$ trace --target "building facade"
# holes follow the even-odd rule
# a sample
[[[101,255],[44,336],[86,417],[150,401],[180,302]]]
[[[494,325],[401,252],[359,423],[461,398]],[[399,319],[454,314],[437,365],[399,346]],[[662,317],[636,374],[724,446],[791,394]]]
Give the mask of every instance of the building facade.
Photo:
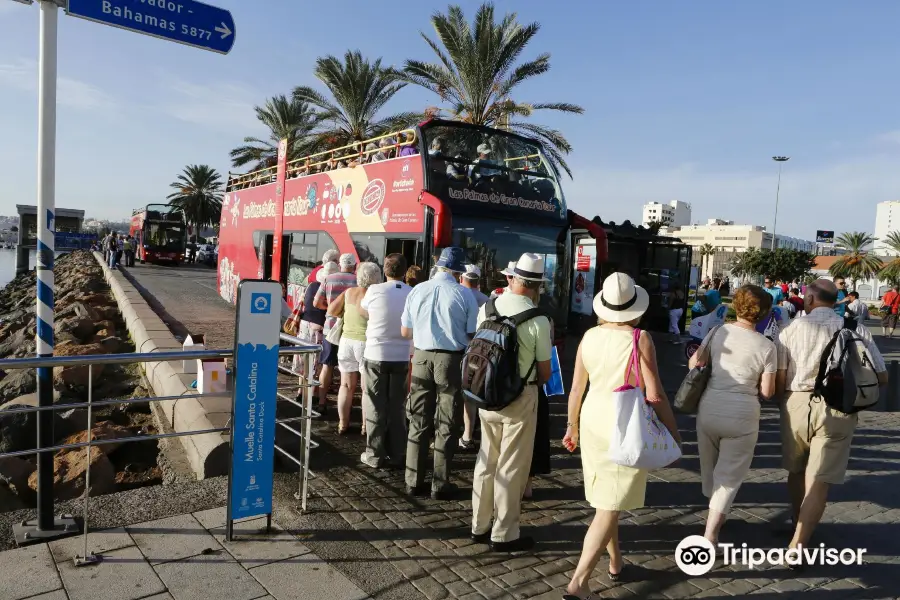
[[[874,230],[874,235],[876,239],[874,246],[874,252],[879,255],[884,255],[893,254],[884,243],[884,239],[891,233],[896,232],[900,232],[900,201],[886,201],[878,204],[876,208],[876,218]]]
[[[728,266],[736,254],[743,252],[750,248],[767,249],[772,248],[772,234],[762,226],[750,225],[737,225],[733,222],[720,219],[709,219],[706,225],[691,225],[679,227],[667,227],[660,230],[660,235],[676,237],[693,248],[693,262],[701,268],[701,276],[711,276],[727,272]],[[776,247],[799,250],[816,253],[816,242],[805,240],[779,234],[775,236]],[[707,244],[711,245],[716,250],[712,256],[702,257],[697,249]]]
[[[642,215],[642,225],[646,227],[653,222],[658,222],[662,223],[666,226],[672,226],[677,227],[690,225],[691,221],[691,205],[681,201],[673,200],[668,203],[664,204],[657,202],[648,203],[643,206]]]

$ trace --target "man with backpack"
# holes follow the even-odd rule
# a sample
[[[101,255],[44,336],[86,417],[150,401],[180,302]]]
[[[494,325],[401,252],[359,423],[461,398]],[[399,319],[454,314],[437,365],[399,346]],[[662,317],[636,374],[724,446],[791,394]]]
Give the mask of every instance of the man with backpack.
[[[833,310],[838,298],[838,289],[831,281],[820,279],[808,286],[804,300],[806,317],[792,321],[781,333],[776,343],[779,353],[776,385],[779,394],[784,394],[781,406],[781,428],[783,464],[788,473],[788,486],[793,512],[794,533],[789,547],[806,546],[825,509],[829,485],[843,483],[848,463],[851,443],[858,419],[856,412],[877,402],[880,387],[887,384],[886,365],[871,337],[844,328],[844,319]]]
[[[495,552],[514,552],[530,549],[534,544],[533,538],[520,536],[519,522],[522,498],[529,476],[537,422],[538,386],[549,380],[551,373],[551,331],[549,319],[537,307],[544,275],[544,259],[536,254],[526,253],[516,262],[507,292],[483,305],[478,316],[479,327],[468,347],[462,363],[463,393],[479,407],[482,434],[481,445],[473,475],[473,508],[472,539],[477,543],[489,543]]]

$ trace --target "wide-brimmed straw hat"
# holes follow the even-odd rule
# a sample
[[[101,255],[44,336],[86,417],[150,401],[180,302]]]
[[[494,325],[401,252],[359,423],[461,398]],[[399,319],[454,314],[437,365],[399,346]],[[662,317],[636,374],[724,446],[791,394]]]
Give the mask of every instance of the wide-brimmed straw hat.
[[[530,281],[544,281],[544,258],[538,254],[530,253],[524,253],[516,263],[513,269],[513,276]]]
[[[506,269],[502,270],[500,274],[510,277],[516,276],[514,271],[517,263],[517,261],[510,261]]]
[[[608,276],[603,283],[602,292],[593,300],[593,308],[598,317],[604,321],[614,323],[626,323],[639,318],[646,312],[649,304],[649,296],[645,289],[636,285],[633,279],[625,273],[617,272]]]

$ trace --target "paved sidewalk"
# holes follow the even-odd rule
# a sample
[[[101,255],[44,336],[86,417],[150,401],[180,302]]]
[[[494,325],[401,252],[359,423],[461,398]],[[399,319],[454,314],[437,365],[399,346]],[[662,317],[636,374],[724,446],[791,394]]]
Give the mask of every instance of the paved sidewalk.
[[[294,536],[275,527],[271,533],[265,533],[265,517],[236,523],[234,542],[224,540],[225,509],[221,508],[88,534],[89,551],[101,555],[103,560],[94,565],[75,567],[72,558],[84,552],[82,536],[0,553],[0,600],[263,600],[297,600],[326,598],[330,600],[363,600],[368,595],[314,554]]]

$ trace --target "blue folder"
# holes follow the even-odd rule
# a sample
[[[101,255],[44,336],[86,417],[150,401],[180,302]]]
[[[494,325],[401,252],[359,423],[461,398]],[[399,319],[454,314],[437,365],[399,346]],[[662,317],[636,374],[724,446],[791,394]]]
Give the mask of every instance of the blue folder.
[[[551,375],[549,380],[543,387],[546,396],[551,397],[549,396],[565,395],[565,394],[557,348],[553,346],[551,356]]]

